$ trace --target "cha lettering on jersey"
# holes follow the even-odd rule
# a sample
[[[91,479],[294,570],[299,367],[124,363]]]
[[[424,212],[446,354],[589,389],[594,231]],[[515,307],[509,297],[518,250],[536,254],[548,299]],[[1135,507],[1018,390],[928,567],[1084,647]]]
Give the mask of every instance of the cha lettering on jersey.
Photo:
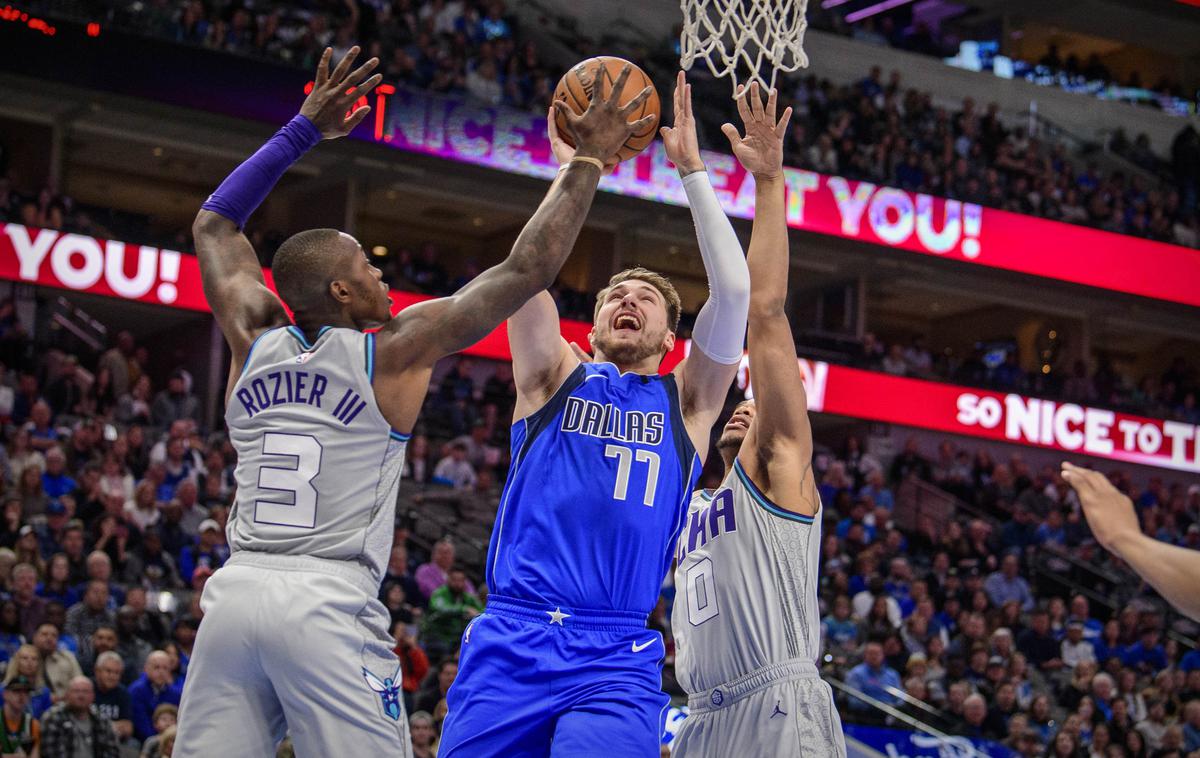
[[[678,541],[676,555],[677,561],[682,561],[690,552],[704,546],[708,541],[715,539],[723,534],[731,533],[737,531],[733,496],[733,492],[727,488],[719,491],[710,503],[706,506],[692,510],[688,515],[687,521]]]
[[[647,412],[621,409],[612,404],[604,404],[571,395],[567,401],[562,417],[561,431],[579,434],[597,438],[653,446],[660,444],[664,439],[665,414],[661,412]]]

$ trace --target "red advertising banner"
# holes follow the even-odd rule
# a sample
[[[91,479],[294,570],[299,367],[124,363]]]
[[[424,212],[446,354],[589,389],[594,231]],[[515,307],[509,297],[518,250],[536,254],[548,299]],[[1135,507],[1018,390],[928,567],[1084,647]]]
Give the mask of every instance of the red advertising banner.
[[[9,223],[0,228],[0,279],[113,297],[176,308],[206,312],[210,310],[202,289],[198,258],[175,251]],[[500,360],[510,360],[506,327],[502,325],[466,352],[471,355]],[[562,332],[567,339],[586,345],[590,324],[563,320]],[[424,295],[392,290],[393,312],[430,298]],[[266,281],[271,284],[270,270],[264,269]]]
[[[1086,455],[1095,457],[1200,474],[1200,428],[1193,424],[1146,418],[1100,408],[901,377],[798,358],[800,372],[807,389],[809,410]],[[738,377],[739,386],[751,397],[747,358]]]
[[[1146,418],[1074,404],[893,376],[799,358],[798,366],[807,389],[810,410],[1076,453],[1200,474],[1200,450],[1196,425]],[[198,259],[180,252],[10,224],[0,228],[0,279],[65,289],[196,311],[209,311],[201,286]],[[465,353],[494,360],[512,360],[504,324]],[[590,323],[563,320],[562,333],[567,339],[586,346]],[[392,295],[396,312],[430,297],[393,290]],[[663,363],[662,371],[669,371],[685,356],[689,345],[682,340]],[[738,384],[751,397],[748,359],[743,359]]]

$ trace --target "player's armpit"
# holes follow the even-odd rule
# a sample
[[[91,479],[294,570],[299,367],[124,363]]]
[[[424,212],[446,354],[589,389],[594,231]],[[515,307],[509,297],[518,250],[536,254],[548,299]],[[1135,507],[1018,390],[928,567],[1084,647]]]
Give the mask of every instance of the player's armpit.
[[[513,375],[518,397],[514,412],[514,419],[524,418],[537,410],[548,401],[556,389],[580,362],[562,336],[557,308],[550,294],[544,290],[526,302],[508,321],[508,336],[513,359]]]
[[[249,241],[231,220],[209,210],[200,210],[192,226],[205,296],[223,333],[231,348],[235,367],[240,368],[255,338],[264,330],[290,322],[285,309],[277,296],[267,288],[260,264]]]
[[[723,408],[726,397],[736,375],[739,364],[723,364],[715,361],[693,346],[691,353],[674,371],[679,384],[681,409],[687,430],[695,448],[703,460],[706,456],[712,428]]]

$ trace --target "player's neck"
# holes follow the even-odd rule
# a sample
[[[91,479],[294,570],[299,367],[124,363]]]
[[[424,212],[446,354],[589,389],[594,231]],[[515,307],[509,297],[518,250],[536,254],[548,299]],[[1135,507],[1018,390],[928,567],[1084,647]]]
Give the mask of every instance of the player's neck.
[[[734,462],[736,461],[738,451],[735,449],[724,448],[719,450],[724,466],[722,481],[727,477],[733,469]]]
[[[646,375],[656,375],[661,364],[662,360],[662,356],[651,356],[639,362],[628,364],[618,362],[609,358],[601,351],[597,350],[594,357],[594,362],[601,363],[611,363],[622,373],[630,373]]]
[[[304,332],[306,336],[315,336],[323,326],[358,329],[356,324],[342,312],[298,312],[293,313],[293,323]]]

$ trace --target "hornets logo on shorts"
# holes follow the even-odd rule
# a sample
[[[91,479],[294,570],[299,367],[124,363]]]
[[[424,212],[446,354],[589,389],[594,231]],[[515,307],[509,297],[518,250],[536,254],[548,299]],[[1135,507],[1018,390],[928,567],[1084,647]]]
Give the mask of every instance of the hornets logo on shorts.
[[[384,713],[393,720],[400,719],[401,709],[399,699],[402,683],[401,669],[399,665],[392,676],[382,680],[364,667],[362,671],[364,678],[371,689],[380,694],[383,702]]]

